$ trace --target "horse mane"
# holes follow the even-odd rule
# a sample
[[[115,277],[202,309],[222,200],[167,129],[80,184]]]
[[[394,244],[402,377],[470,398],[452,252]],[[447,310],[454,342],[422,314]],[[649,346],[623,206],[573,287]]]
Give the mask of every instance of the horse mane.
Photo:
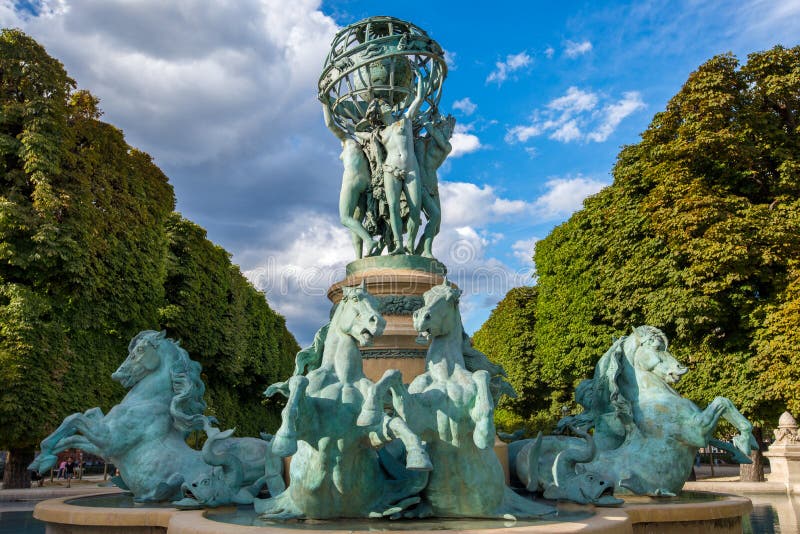
[[[656,338],[662,341],[665,348],[668,347],[668,339],[664,333],[659,329],[655,327],[647,325],[643,325],[638,327],[632,328],[634,333],[641,343],[643,341],[649,338]]]
[[[571,429],[586,431],[594,427],[594,413],[592,409],[594,390],[594,379],[585,379],[576,386],[574,396],[577,403],[584,408],[580,414],[566,416],[558,420],[554,434],[562,434]]]
[[[303,375],[319,368],[321,364],[322,360],[325,341],[327,337],[328,331],[331,323],[327,323],[316,332],[311,346],[301,350],[296,354],[295,361],[295,367],[293,375]]]
[[[579,427],[585,430],[596,426],[601,416],[613,414],[623,427],[628,428],[632,421],[632,404],[620,391],[618,380],[622,371],[624,355],[624,342],[628,338],[624,337],[614,340],[613,344],[600,359],[596,366],[593,378],[582,381],[576,389],[576,401],[584,407],[584,411],[579,414],[562,418],[557,424],[558,432],[563,432],[570,426]]]
[[[203,398],[205,387],[201,377],[202,366],[197,362],[191,359],[187,351],[181,347],[177,341],[166,338],[166,331],[158,332],[150,330],[141,332],[131,341],[129,348],[135,347],[139,342],[147,342],[162,354],[171,353],[173,358],[169,371],[174,395],[170,403],[170,413],[172,417],[174,428],[186,434],[194,430],[203,429],[207,419],[203,414],[207,406]]]
[[[451,285],[445,278],[442,284],[435,285],[424,293],[439,293],[444,294],[444,297],[447,302],[454,302],[457,309],[462,292],[461,290]],[[459,313],[459,319],[460,317],[460,311]]]
[[[584,407],[584,411],[579,414],[562,418],[557,425],[559,432],[563,432],[569,425],[586,428],[595,427],[601,416],[612,414],[616,420],[616,429],[609,428],[608,431],[615,433],[621,428],[626,436],[633,430],[633,408],[631,400],[625,397],[619,387],[618,381],[625,362],[626,354],[624,344],[630,337],[623,336],[613,341],[611,348],[598,360],[593,378],[582,381],[578,386],[575,393],[576,401]],[[633,328],[633,338],[638,348],[646,339],[655,338],[661,340],[666,348],[668,341],[666,335],[658,328],[646,325]]]
[[[612,402],[620,398],[621,394],[618,383],[618,378],[622,371],[622,359],[624,356],[624,343],[627,338],[623,336],[613,342],[612,346],[609,349],[600,359],[596,365],[591,396],[591,406],[592,410],[602,409],[601,403],[606,402]]]

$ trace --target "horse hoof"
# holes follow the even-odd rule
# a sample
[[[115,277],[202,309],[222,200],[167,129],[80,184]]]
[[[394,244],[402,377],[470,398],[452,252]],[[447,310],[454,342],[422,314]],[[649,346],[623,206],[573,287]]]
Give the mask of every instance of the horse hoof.
[[[411,451],[408,452],[406,460],[406,469],[413,471],[433,471],[433,466],[426,451],[420,449]]]
[[[477,424],[473,436],[473,443],[480,449],[485,449],[494,445],[494,441],[492,438],[493,434],[491,431],[492,429],[489,421],[485,419]]]
[[[28,467],[27,470],[35,471],[41,474],[47,471],[56,464],[57,460],[58,459],[56,455],[43,453],[38,456]]]
[[[361,411],[357,420],[356,424],[360,427],[370,427],[379,424],[383,419],[384,413],[376,410],[366,409]]]
[[[294,437],[277,434],[272,441],[272,453],[280,457],[287,457],[296,453],[297,449],[297,439]]]

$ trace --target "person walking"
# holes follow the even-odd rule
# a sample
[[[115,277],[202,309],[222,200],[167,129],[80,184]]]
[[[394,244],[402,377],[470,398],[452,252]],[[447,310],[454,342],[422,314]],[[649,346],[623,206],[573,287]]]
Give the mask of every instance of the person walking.
[[[66,464],[67,464],[66,460],[62,460],[59,466],[57,477],[59,479],[65,478],[66,474]]]
[[[67,488],[71,487],[71,479],[73,478],[74,472],[76,465],[72,457],[69,457],[66,464],[65,469],[65,477],[67,480]]]

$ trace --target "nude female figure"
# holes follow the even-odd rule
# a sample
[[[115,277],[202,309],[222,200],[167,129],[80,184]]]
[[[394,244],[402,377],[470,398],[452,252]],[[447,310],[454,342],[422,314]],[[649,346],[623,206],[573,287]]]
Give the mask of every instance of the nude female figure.
[[[415,142],[415,151],[419,165],[422,189],[422,210],[428,219],[421,242],[417,247],[416,252],[424,257],[433,258],[432,245],[435,236],[439,233],[441,221],[441,206],[438,188],[437,171],[452,150],[452,146],[449,141],[452,135],[456,120],[451,116],[443,117],[437,114],[435,121],[426,122],[424,126],[428,133],[426,136],[418,138]]]
[[[367,255],[371,254],[378,245],[362,224],[361,220],[366,211],[366,193],[371,184],[370,169],[369,164],[360,144],[348,136],[346,132],[334,122],[328,105],[323,103],[323,109],[325,124],[342,143],[342,152],[340,156],[344,167],[339,200],[339,213],[341,223],[350,230],[351,236],[357,259],[361,259],[363,255],[363,243],[367,243]]]
[[[419,165],[414,150],[413,119],[419,110],[425,95],[425,86],[421,76],[417,79],[417,91],[414,99],[406,112],[399,119],[393,116],[391,106],[380,98],[373,99],[367,109],[366,116],[374,128],[373,133],[355,132],[360,139],[377,141],[383,148],[382,154],[376,154],[383,173],[383,181],[389,212],[394,244],[391,254],[414,253],[414,245],[421,223],[420,213],[421,207],[421,182]],[[409,211],[409,217],[407,225],[408,237],[408,247],[404,246],[402,221],[400,207],[400,196],[404,191]]]

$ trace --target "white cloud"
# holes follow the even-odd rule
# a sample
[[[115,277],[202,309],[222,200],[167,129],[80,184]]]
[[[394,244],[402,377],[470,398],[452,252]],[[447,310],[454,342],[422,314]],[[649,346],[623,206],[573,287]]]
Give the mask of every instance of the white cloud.
[[[743,28],[747,28],[748,33],[754,31],[768,33],[773,42],[781,42],[780,38],[775,35],[775,29],[788,31],[800,21],[800,4],[795,0],[750,0],[739,3],[738,8],[735,13]]]
[[[271,307],[284,316],[291,331],[295,333],[300,343],[308,343],[316,330],[328,321],[331,304],[326,295],[328,288],[334,283],[344,278],[346,264],[355,258],[348,231],[333,217],[311,212],[297,215],[282,225],[275,225],[271,228],[265,227],[265,231],[276,232],[292,238],[287,243],[279,242],[270,247],[256,251],[262,256],[256,267],[244,272],[245,276],[259,289],[265,292]]]
[[[444,59],[447,66],[448,70],[457,70],[457,62],[456,64],[457,55],[456,53],[445,49],[444,52]]]
[[[595,130],[587,135],[587,141],[603,142],[611,135],[623,119],[633,113],[646,107],[638,92],[632,91],[623,93],[623,98],[615,103],[605,106],[602,112],[602,120]]]
[[[450,141],[452,148],[452,152],[450,153],[450,157],[456,158],[468,153],[474,152],[482,148],[479,138],[476,135],[462,132],[455,132]]]
[[[506,199],[498,196],[493,187],[486,185],[480,187],[472,183],[462,182],[441,181],[439,186],[441,195],[442,209],[446,223],[454,227],[471,226],[482,227],[503,217],[522,213],[529,209],[530,204],[521,200]]]
[[[507,142],[511,143],[516,141],[521,142],[525,142],[534,137],[541,135],[542,131],[543,131],[541,126],[537,124],[532,124],[528,125],[520,125],[512,127],[508,132],[505,138]]]
[[[575,120],[569,120],[556,128],[549,137],[554,140],[564,142],[568,142],[580,139],[582,135],[580,129],[579,129]]]
[[[510,127],[505,137],[506,142],[512,143],[519,142],[525,143],[532,138],[546,134],[550,139],[565,143],[577,141],[590,142],[605,142],[625,118],[635,112],[646,107],[637,91],[624,92],[621,99],[606,104],[598,109],[601,100],[608,100],[604,95],[573,86],[569,88],[565,94],[550,101],[543,109],[534,111],[530,123]]]
[[[547,104],[548,108],[559,111],[563,111],[571,116],[574,114],[594,109],[598,102],[598,96],[596,93],[584,91],[574,86],[568,88],[567,92],[564,96],[556,98]]]
[[[465,116],[469,116],[473,114],[477,109],[477,105],[471,101],[470,97],[466,97],[461,99],[454,102],[452,106],[453,109],[461,111]]]
[[[453,135],[450,141],[452,148],[450,155],[451,158],[456,158],[466,154],[480,150],[483,146],[477,136],[471,133],[469,133],[471,129],[469,125],[456,124]]]
[[[593,47],[591,42],[587,40],[582,41],[578,42],[567,40],[564,46],[564,53],[567,57],[574,58],[587,53],[591,51]]]
[[[548,59],[550,59],[554,56],[555,50],[552,46],[549,46],[545,49],[544,54]]]
[[[241,152],[261,142],[275,144],[279,136],[301,131],[298,119],[318,112],[314,92],[320,57],[324,57],[337,25],[317,10],[318,2],[306,0],[285,4],[276,0],[224,3],[140,1],[136,2],[76,0],[68,4],[44,3],[43,15],[15,21],[3,20],[3,24],[16,23],[47,47],[49,53],[61,59],[80,86],[100,96],[106,119],[127,131],[131,144],[158,155],[158,163],[177,165],[196,164]],[[232,25],[231,20],[247,22]]]
[[[448,279],[456,283],[463,292],[460,302],[460,309],[465,328],[469,331],[477,330],[485,320],[491,310],[505,295],[513,287],[531,282],[530,269],[526,267],[516,270],[499,260],[488,256],[488,247],[501,237],[490,233],[478,226],[456,226],[448,225],[443,227],[434,244],[434,255],[448,266]]]
[[[486,79],[486,83],[496,83],[500,85],[507,80],[509,74],[529,65],[532,63],[532,59],[525,50],[517,54],[511,54],[507,56],[505,61],[499,61],[495,63],[495,70],[491,72]]]
[[[535,244],[539,239],[535,237],[534,238],[523,240],[519,240],[513,243],[511,247],[514,256],[526,265],[533,265],[533,256]]]
[[[543,219],[554,220],[565,218],[581,208],[584,199],[596,193],[609,184],[609,182],[578,176],[574,178],[557,178],[548,180],[545,185],[547,191],[535,200],[533,207],[537,215]]]

